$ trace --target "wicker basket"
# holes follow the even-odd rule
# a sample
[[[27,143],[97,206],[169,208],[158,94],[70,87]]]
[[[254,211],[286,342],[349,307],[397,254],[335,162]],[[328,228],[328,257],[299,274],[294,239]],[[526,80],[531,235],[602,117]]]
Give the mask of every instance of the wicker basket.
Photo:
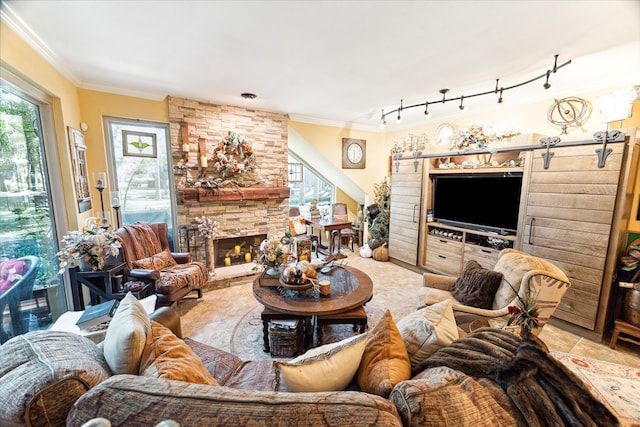
[[[270,350],[272,356],[278,356],[291,357],[296,356],[302,352],[302,332],[299,320],[292,320],[294,327],[286,328],[282,328],[278,323],[270,322],[269,325],[269,330]]]

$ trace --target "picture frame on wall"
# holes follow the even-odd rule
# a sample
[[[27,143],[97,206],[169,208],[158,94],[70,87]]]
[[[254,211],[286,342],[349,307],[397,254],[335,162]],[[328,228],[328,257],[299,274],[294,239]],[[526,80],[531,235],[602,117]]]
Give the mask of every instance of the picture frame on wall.
[[[155,133],[142,132],[123,130],[122,133],[122,138],[123,156],[154,158],[157,158],[157,138]]]
[[[87,148],[84,139],[84,134],[79,130],[68,126],[68,131],[69,145],[72,163],[75,190],[79,213],[86,212],[92,208],[88,177],[86,154]]]

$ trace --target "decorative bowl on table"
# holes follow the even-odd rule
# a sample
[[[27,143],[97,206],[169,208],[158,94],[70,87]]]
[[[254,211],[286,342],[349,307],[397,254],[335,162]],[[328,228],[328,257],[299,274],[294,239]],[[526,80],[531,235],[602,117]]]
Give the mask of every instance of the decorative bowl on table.
[[[282,271],[279,280],[280,285],[286,289],[295,290],[305,290],[311,288],[313,285],[311,278],[307,276],[306,271],[309,268],[303,264],[300,263],[296,264],[287,265]],[[315,275],[315,270],[312,271]]]

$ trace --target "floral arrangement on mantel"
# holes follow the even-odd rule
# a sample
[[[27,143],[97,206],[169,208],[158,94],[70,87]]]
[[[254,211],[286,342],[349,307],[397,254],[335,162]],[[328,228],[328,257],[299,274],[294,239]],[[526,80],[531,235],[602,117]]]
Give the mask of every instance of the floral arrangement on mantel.
[[[453,138],[449,148],[450,150],[481,149],[491,150],[490,146],[501,142],[504,140],[520,134],[520,132],[512,129],[501,129],[483,122],[475,122],[466,127],[459,130]]]
[[[227,136],[217,145],[215,153],[213,157],[214,163],[213,167],[221,176],[224,179],[239,175],[255,170],[257,166],[253,147],[242,137],[237,135],[236,133],[228,132]],[[235,158],[239,155],[239,159]]]
[[[59,259],[59,269],[58,274],[62,274],[67,267],[82,267],[85,263],[92,271],[101,270],[105,267],[107,257],[117,257],[121,247],[121,243],[112,232],[93,224],[79,231],[75,230],[64,236],[61,240],[63,248],[56,254]]]

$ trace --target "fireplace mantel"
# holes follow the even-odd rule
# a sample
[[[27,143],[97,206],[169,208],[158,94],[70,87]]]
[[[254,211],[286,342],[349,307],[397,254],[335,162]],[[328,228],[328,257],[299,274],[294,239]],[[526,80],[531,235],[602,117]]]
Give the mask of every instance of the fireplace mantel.
[[[284,199],[290,196],[290,187],[235,187],[233,188],[184,188],[178,189],[178,193],[179,201],[184,204],[208,202],[225,201],[259,200],[276,199]]]

